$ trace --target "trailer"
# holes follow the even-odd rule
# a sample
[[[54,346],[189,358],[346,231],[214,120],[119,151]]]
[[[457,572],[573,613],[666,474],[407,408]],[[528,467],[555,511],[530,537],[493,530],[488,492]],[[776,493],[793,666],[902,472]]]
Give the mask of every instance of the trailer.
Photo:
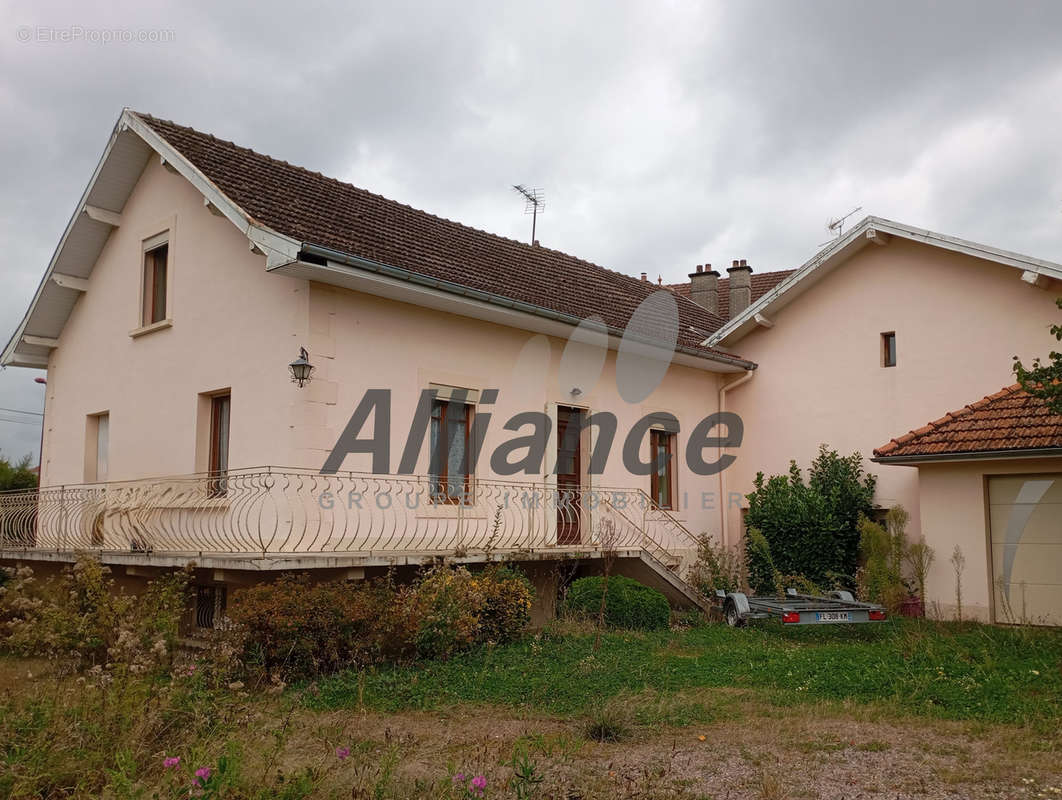
[[[856,601],[851,593],[843,590],[830,592],[827,596],[804,595],[791,588],[782,596],[749,596],[740,592],[716,591],[716,604],[720,609],[727,624],[732,627],[743,627],[751,620],[772,618],[780,618],[783,624],[802,625],[833,624],[848,624],[885,621],[887,617],[886,609],[880,605]]]

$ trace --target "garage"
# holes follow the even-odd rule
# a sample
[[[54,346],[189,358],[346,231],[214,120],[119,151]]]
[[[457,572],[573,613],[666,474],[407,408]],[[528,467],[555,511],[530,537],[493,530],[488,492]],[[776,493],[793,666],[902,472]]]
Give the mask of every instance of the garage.
[[[894,439],[874,451],[877,463],[918,469],[919,499],[916,528],[907,532],[922,537],[936,555],[926,580],[926,613],[937,618],[977,619],[995,623],[1062,626],[1062,415],[1015,384]]]
[[[996,617],[998,622],[1062,625],[1062,473],[988,477],[989,523],[991,533],[991,555]]]

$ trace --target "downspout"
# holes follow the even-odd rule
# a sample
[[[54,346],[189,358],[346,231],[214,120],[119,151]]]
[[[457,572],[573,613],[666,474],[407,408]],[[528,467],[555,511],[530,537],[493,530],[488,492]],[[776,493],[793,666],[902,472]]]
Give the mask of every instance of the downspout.
[[[725,547],[729,545],[728,526],[728,499],[726,494],[725,469],[719,471],[719,489],[721,524],[721,544]],[[734,381],[721,386],[718,391],[718,410],[721,414],[726,410],[725,405],[727,392],[748,382],[755,373],[755,369],[747,369],[742,377]],[[721,460],[723,454],[723,449],[721,445],[718,449],[718,456]]]

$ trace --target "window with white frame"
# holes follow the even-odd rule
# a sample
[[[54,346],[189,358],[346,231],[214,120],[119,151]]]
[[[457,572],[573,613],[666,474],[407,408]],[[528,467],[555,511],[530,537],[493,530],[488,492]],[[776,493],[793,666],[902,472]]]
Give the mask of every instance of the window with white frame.
[[[165,321],[168,317],[169,269],[169,232],[166,231],[143,242],[143,264],[141,310],[141,325],[146,327]]]

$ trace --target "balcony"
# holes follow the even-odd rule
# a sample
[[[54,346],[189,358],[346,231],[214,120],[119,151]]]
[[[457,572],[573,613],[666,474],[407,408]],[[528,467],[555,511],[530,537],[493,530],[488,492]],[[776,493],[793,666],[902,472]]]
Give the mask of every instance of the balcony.
[[[200,566],[235,569],[303,569],[374,564],[412,564],[444,556],[471,561],[511,555],[539,559],[609,552],[636,555],[680,572],[697,547],[696,538],[639,489],[587,486],[559,491],[547,482],[511,482],[475,479],[454,497],[453,487],[441,487],[431,477],[340,473],[333,475],[271,467],[140,480],[63,486],[0,493],[0,559],[69,561],[77,552],[93,552],[109,563],[179,566],[193,560]]]

